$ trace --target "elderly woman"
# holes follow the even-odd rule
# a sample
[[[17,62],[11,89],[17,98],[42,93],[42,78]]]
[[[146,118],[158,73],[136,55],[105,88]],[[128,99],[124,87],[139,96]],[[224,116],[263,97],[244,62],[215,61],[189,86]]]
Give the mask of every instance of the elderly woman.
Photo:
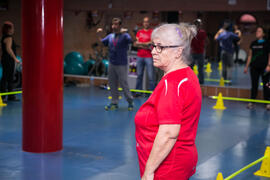
[[[197,161],[197,153],[195,141],[201,106],[201,92],[198,79],[189,66],[190,60],[190,44],[192,39],[196,34],[196,27],[183,23],[179,25],[175,24],[166,24],[159,27],[154,30],[151,37],[153,43],[153,47],[152,51],[154,66],[164,70],[164,76],[155,89],[153,93],[149,98],[142,106],[137,113],[135,118],[136,130],[136,146],[139,160],[140,170],[142,180],[187,180],[195,173]]]

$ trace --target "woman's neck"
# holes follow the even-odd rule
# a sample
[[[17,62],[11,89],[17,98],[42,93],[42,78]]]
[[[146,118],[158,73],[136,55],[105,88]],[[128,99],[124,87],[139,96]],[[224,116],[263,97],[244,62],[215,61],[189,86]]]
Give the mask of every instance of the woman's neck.
[[[177,63],[167,67],[163,69],[164,73],[164,75],[165,75],[173,71],[188,67],[188,65],[182,62],[178,63]]]

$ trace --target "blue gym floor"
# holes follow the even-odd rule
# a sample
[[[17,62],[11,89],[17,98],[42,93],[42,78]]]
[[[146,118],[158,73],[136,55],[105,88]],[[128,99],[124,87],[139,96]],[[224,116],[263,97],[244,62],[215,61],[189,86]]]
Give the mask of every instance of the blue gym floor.
[[[0,180],[84,180],[139,180],[139,170],[135,148],[134,131],[134,116],[139,107],[145,102],[146,98],[135,98],[135,110],[131,112],[127,111],[127,104],[123,98],[120,102],[120,108],[116,111],[104,111],[104,105],[108,103],[108,91],[100,89],[96,87],[65,87],[64,92],[64,128],[63,151],[54,153],[44,154],[36,154],[23,152],[21,149],[22,129],[22,111],[21,102],[12,102],[0,111]],[[218,172],[222,172],[224,177],[226,177],[251,162],[263,156],[266,146],[270,144],[270,112],[265,110],[263,105],[258,104],[254,110],[250,110],[246,109],[246,103],[225,101],[226,110],[223,111],[211,109],[216,101],[205,97],[203,101],[201,116],[198,129],[197,138],[197,144],[199,155],[199,160],[196,173],[190,180],[212,180],[216,178]],[[256,180],[263,179],[253,175],[253,172],[259,169],[260,165],[257,165],[234,178],[238,180]]]

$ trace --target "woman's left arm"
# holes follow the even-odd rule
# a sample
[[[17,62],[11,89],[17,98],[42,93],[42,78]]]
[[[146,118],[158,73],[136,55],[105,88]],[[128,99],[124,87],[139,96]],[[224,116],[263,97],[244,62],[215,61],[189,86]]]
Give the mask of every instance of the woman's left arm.
[[[160,125],[159,128],[158,132],[154,141],[154,143],[151,152],[147,161],[144,174],[142,178],[142,180],[153,180],[154,178],[154,174],[155,170],[159,167],[162,162],[168,155],[172,149],[176,142],[179,134],[181,125],[179,124],[173,124],[171,125]]]
[[[268,55],[268,63],[266,68],[266,72],[270,72],[270,52]]]

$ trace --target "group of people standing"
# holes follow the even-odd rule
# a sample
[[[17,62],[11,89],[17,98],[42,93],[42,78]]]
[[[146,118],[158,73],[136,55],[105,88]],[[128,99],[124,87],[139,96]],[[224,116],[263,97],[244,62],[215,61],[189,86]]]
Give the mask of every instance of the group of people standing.
[[[136,38],[133,42],[131,36],[128,34],[126,29],[121,28],[122,22],[120,18],[112,18],[112,30],[113,32],[104,37],[102,36],[103,32],[103,28],[98,28],[97,31],[100,40],[103,44],[109,48],[109,52],[110,64],[108,73],[109,85],[111,89],[111,93],[112,97],[111,103],[105,106],[105,110],[114,110],[118,108],[118,83],[123,88],[124,94],[126,99],[128,103],[128,109],[131,110],[133,109],[133,97],[129,90],[126,71],[128,61],[127,58],[127,54],[128,46],[133,43],[133,45],[133,46],[138,48],[137,56],[136,69],[137,73],[136,88],[140,90],[143,88],[143,79],[145,67],[148,79],[148,83],[147,86],[150,91],[154,90],[156,86],[155,72],[151,50],[152,41],[151,38],[153,30],[150,26],[150,20],[148,16],[143,18],[142,26],[143,28],[136,33]],[[194,61],[199,64],[199,75],[200,83],[203,84],[204,83],[203,70],[204,58],[205,42],[207,38],[206,32],[201,28],[202,24],[201,19],[194,20],[194,26],[198,28],[197,36],[193,38],[191,45],[192,49],[192,53],[193,61],[190,61],[190,66],[194,65]],[[137,96],[138,94],[133,95]]]
[[[270,100],[270,90],[269,86],[270,70],[270,45],[265,36],[267,31],[261,26],[257,26],[255,36],[256,40],[251,43],[249,47],[248,56],[244,70],[244,73],[247,73],[250,69],[251,85],[251,90],[250,99],[256,99],[258,92],[259,80],[261,76],[263,84],[263,95],[265,100]],[[234,31],[230,31],[230,23],[225,21],[223,26],[216,34],[214,39],[218,41],[221,48],[221,58],[223,65],[223,69],[222,74],[225,79],[231,80],[232,76],[233,54],[235,53],[236,57],[236,61],[238,59],[239,43],[242,35],[240,29],[239,31],[238,26],[234,26]],[[248,103],[247,108],[251,109],[254,108],[254,103]],[[270,104],[266,104],[266,109],[270,111]]]
[[[112,100],[110,104],[104,107],[106,110],[118,108],[118,82],[123,87],[126,98],[129,104],[128,109],[133,110],[133,97],[129,90],[127,81],[126,66],[128,62],[127,55],[128,46],[133,43],[134,46],[138,48],[137,57],[137,74],[136,89],[142,89],[144,70],[146,68],[148,79],[148,89],[153,91],[156,85],[155,75],[152,56],[150,47],[152,42],[151,37],[153,31],[150,26],[150,19],[144,16],[142,26],[143,28],[137,32],[135,41],[133,40],[126,30],[121,28],[121,19],[117,18],[113,18],[112,27],[113,33],[109,34],[104,39],[100,38],[103,44],[108,46],[110,54],[109,80],[109,84],[111,88],[112,96]],[[269,82],[270,70],[269,42],[265,38],[265,32],[263,27],[258,27],[256,31],[256,40],[251,43],[248,58],[244,72],[247,73],[249,66],[250,68],[251,84],[251,98],[255,99],[257,95],[260,75],[262,77],[264,86],[263,85],[264,99],[270,101],[269,88],[266,83]],[[222,77],[227,80],[232,80],[232,68],[235,61],[238,61],[239,45],[243,35],[237,25],[231,26],[231,22],[225,21],[221,29],[219,29],[214,38],[218,43],[220,48],[220,59],[222,62]],[[200,84],[204,84],[204,72],[205,52],[206,46],[209,41],[205,31],[202,27],[203,24],[201,19],[196,19],[193,23],[197,29],[197,33],[191,42],[191,57],[190,66],[193,67],[196,63],[198,66],[198,76]],[[249,108],[253,108],[255,104],[249,103],[247,107]],[[270,105],[266,105],[267,110],[270,110]],[[98,28],[98,33],[102,32],[102,29]],[[236,56],[234,61],[233,58],[234,52]],[[118,70],[112,70],[116,68]]]

